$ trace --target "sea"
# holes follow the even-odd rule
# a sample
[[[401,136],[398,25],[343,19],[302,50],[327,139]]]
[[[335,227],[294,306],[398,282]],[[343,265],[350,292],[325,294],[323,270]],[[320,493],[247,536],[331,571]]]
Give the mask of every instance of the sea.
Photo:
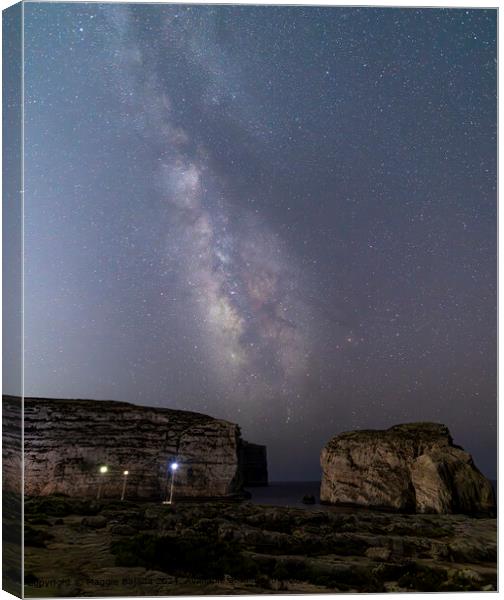
[[[251,495],[250,501],[255,504],[285,506],[302,508],[310,510],[317,508],[319,509],[325,505],[320,505],[320,481],[310,481],[306,482],[272,482],[267,486],[246,488]],[[310,496],[311,494],[315,499],[315,504],[304,504],[302,500],[304,496]],[[497,480],[490,480],[493,486],[495,493],[497,494]]]
[[[270,482],[268,486],[246,488],[251,495],[250,501],[255,504],[268,505],[274,505],[296,507],[310,509],[317,505],[320,509],[320,481],[310,481],[306,482]],[[302,502],[303,496],[312,495],[315,499],[315,505],[307,505]]]

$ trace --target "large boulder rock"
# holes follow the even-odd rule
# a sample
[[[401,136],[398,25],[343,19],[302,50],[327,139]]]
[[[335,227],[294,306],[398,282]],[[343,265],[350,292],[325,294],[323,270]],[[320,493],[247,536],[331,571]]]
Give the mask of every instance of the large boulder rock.
[[[128,471],[125,492],[126,498],[164,499],[167,495],[171,484],[169,465],[173,461],[180,463],[174,482],[174,497],[222,497],[241,493],[244,481],[240,428],[236,424],[194,412],[148,407],[112,401],[76,400],[26,398],[24,404],[24,441],[25,495],[41,496],[58,493],[67,495],[93,498],[99,494],[104,498],[120,498],[125,478],[124,471]],[[19,414],[20,398],[4,396],[3,409],[5,422],[9,422]],[[17,471],[13,468],[4,470],[4,489],[14,491],[19,487]],[[4,465],[13,463],[16,452],[6,457],[4,451]],[[104,475],[99,472],[100,465],[106,465],[109,469]]]
[[[495,510],[495,495],[490,481],[481,474],[474,464],[472,457],[459,446],[454,445],[448,428],[442,424],[430,423],[412,423],[395,426],[386,430],[365,430],[343,433],[332,438],[321,452],[322,477],[320,498],[322,502],[333,504],[347,504],[409,512],[434,513],[492,514]]]

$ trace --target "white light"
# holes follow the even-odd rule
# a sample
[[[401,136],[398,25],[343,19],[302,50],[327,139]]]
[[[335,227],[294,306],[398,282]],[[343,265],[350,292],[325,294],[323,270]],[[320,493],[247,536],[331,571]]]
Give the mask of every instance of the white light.
[[[101,465],[99,469],[100,473],[104,474],[108,472],[108,467],[105,465],[102,466]]]
[[[129,473],[128,469],[127,471],[126,469],[123,473],[124,476],[127,476]]]
[[[175,462],[171,464],[170,467],[172,471],[176,471],[177,470],[179,465],[177,465],[179,464]]]

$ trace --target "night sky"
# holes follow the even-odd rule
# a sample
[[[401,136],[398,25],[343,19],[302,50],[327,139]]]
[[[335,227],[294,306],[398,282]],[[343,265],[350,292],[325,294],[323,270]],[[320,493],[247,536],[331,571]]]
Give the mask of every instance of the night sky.
[[[319,477],[319,452],[327,440],[338,432],[425,419],[447,423],[456,441],[470,451],[485,475],[496,476],[496,10],[72,4],[25,4],[25,234],[25,394],[36,396],[109,399],[202,412],[239,423],[247,440],[267,444],[271,480],[313,480]]]

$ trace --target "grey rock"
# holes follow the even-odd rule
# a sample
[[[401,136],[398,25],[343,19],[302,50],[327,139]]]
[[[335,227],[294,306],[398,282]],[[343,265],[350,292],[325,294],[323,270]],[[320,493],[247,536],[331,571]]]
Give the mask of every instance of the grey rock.
[[[236,424],[194,412],[140,406],[114,401],[71,400],[26,398],[24,402],[25,431],[25,495],[30,496],[44,496],[57,493],[80,498],[96,498],[99,490],[101,499],[120,498],[124,479],[123,472],[127,469],[126,500],[139,498],[161,500],[168,495],[171,482],[168,466],[173,461],[180,463],[174,479],[174,498],[189,497],[225,497],[240,493],[244,482],[242,458],[244,441]],[[15,468],[15,453],[5,459],[4,489],[15,492],[19,487],[19,470]],[[4,396],[3,414],[5,423],[17,423],[19,408],[19,398]],[[104,474],[99,473],[99,465],[107,465],[108,471]]]
[[[470,583],[474,583],[481,584],[484,578],[478,572],[473,569],[469,568],[458,569],[453,575],[453,578]]]
[[[99,529],[103,528],[107,526],[108,522],[106,518],[102,516],[89,516],[91,517],[86,517],[82,519],[81,524],[83,527],[87,527],[93,529]]]
[[[447,426],[435,423],[411,423],[393,427],[387,430],[367,430],[343,433],[331,439],[322,451],[321,464],[323,473],[321,487],[321,502],[335,504],[347,504],[392,509],[397,511],[444,514],[448,513],[491,514],[495,512],[495,497],[491,483],[477,469],[470,455],[458,446],[454,445]]]
[[[365,555],[372,560],[377,561],[389,561],[391,554],[391,549],[384,547],[371,547],[366,550]]]

